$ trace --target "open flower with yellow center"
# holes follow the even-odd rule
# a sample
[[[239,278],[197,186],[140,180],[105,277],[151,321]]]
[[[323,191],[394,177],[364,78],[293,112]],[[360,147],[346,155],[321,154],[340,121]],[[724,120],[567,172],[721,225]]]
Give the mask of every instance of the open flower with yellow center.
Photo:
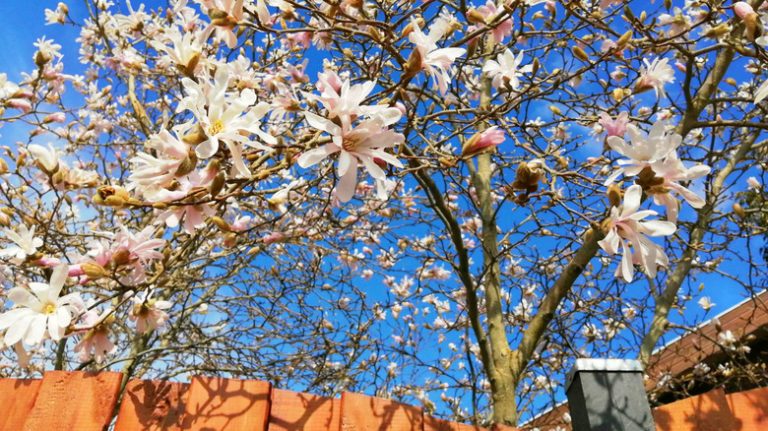
[[[395,132],[387,127],[397,122],[401,115],[397,109],[385,111],[381,114],[361,122],[354,127],[346,125],[342,127],[330,120],[309,112],[304,113],[307,123],[313,128],[324,131],[332,136],[332,142],[303,153],[298,160],[299,166],[306,168],[316,164],[333,154],[339,153],[337,171],[339,182],[335,189],[335,196],[342,202],[348,202],[354,195],[356,190],[358,165],[362,164],[371,176],[376,179],[379,196],[386,196],[386,191],[381,188],[386,187],[386,174],[376,162],[381,161],[403,168],[401,162],[394,156],[386,152],[385,148],[390,148],[402,143],[404,139],[403,135]]]
[[[240,93],[228,92],[230,74],[225,67],[217,70],[213,82],[203,78],[200,83],[186,78],[182,81],[187,95],[179,104],[177,111],[191,110],[197,121],[196,125],[189,124],[190,129],[199,127],[205,134],[195,148],[196,156],[202,159],[212,158],[219,150],[220,143],[224,144],[229,151],[235,173],[241,176],[249,176],[250,172],[244,161],[243,152],[243,144],[268,152],[269,147],[253,140],[250,136],[255,134],[261,142],[273,146],[278,140],[260,128],[261,120],[270,110],[270,104],[263,102],[257,103],[255,92],[251,89],[244,90]]]
[[[49,283],[29,282],[29,290],[18,287],[11,289],[8,294],[8,298],[14,303],[16,307],[0,315],[0,330],[6,330],[3,341],[9,346],[21,341],[28,345],[38,345],[48,337],[56,342],[66,335],[66,329],[70,324],[85,308],[79,293],[74,293],[59,297],[67,278],[68,265],[59,265],[53,271]]]
[[[652,210],[640,210],[641,200],[643,191],[641,185],[632,185],[626,190],[622,206],[612,206],[610,216],[604,223],[605,238],[599,242],[600,247],[609,254],[622,253],[621,263],[616,272],[616,276],[622,276],[627,283],[632,281],[634,273],[633,263],[639,264],[650,277],[655,277],[658,265],[667,265],[668,259],[662,248],[649,240],[647,236],[665,236],[672,235],[676,230],[676,225],[668,221],[654,220],[646,220],[647,217],[656,216],[656,212]]]

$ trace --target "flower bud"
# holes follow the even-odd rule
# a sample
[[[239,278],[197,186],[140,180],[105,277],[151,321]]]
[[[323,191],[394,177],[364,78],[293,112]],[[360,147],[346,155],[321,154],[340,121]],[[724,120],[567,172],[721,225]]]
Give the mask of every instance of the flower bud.
[[[572,51],[573,55],[581,60],[589,62],[589,57],[587,53],[580,47],[575,45],[572,49]]]
[[[131,263],[131,255],[130,251],[126,248],[121,247],[112,254],[111,260],[114,266],[116,267],[127,264]]]
[[[210,193],[212,197],[216,197],[220,193],[223,188],[225,184],[225,177],[223,172],[219,172],[214,178],[211,184],[210,189]]]
[[[464,143],[462,147],[462,157],[465,158],[471,157],[491,150],[505,141],[504,132],[497,127],[493,126],[481,132],[477,133]]]
[[[64,113],[62,112],[55,112],[57,113],[50,114],[45,117],[44,116],[43,123],[47,124],[55,122],[59,123],[63,123],[64,122],[66,118]]]
[[[188,156],[182,162],[178,167],[175,173],[175,177],[181,177],[190,173],[196,168],[198,159],[197,158],[196,153],[192,147],[188,151]]]
[[[226,232],[230,232],[231,230],[229,224],[220,217],[216,216],[212,216],[214,217],[210,217],[210,221],[218,227],[221,231]]]
[[[130,196],[126,190],[120,187],[104,185],[99,187],[96,193],[93,197],[93,202],[98,205],[103,205],[117,207],[122,207],[131,200]]]
[[[747,215],[743,207],[738,203],[734,203],[732,206],[733,211],[738,217],[742,219],[742,220],[746,218]]]
[[[108,271],[102,266],[95,262],[87,262],[80,265],[81,269],[88,278],[93,280],[97,280],[101,278],[109,276]]]
[[[607,192],[607,196],[611,207],[619,207],[622,202],[622,193],[620,188],[616,183],[609,185]]]

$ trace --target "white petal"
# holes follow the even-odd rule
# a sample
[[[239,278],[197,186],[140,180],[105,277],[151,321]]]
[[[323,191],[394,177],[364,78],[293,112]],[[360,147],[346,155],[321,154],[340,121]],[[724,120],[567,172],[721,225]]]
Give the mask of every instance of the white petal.
[[[36,313],[28,313],[17,320],[9,327],[5,334],[4,341],[6,345],[12,345],[21,340],[24,336],[28,330],[31,322],[35,318]]]
[[[8,311],[0,315],[0,330],[6,329],[12,325],[16,322],[28,315],[34,314],[34,312],[27,308],[17,308]]]
[[[641,202],[642,192],[642,187],[636,184],[631,186],[627,189],[625,193],[623,206],[622,213],[622,218],[628,217],[630,215],[636,212],[639,208]]]
[[[757,90],[755,94],[755,98],[754,103],[757,104],[759,103],[767,97],[768,97],[768,80],[764,81]]]
[[[67,279],[68,265],[64,264],[56,266],[52,272],[49,285],[50,287],[49,295],[51,295],[51,299],[58,298],[63,287]]]
[[[357,167],[355,163],[346,173],[345,175],[341,177],[339,182],[337,185],[335,193],[340,202],[347,202],[352,199],[355,193],[357,181]]]
[[[623,250],[623,254],[620,266],[620,271],[623,277],[626,282],[631,282],[633,278],[634,270],[632,263],[632,258],[630,250],[627,245],[623,240],[622,242]]]
[[[675,224],[671,222],[667,221],[656,220],[639,222],[640,230],[643,234],[651,236],[666,236],[671,235],[675,232],[677,228]]]
[[[31,304],[39,304],[39,302],[35,296],[33,295],[26,289],[18,287],[15,287],[8,292],[8,297],[14,304],[26,306],[31,308],[34,306]]]
[[[348,171],[352,166],[356,166],[357,162],[355,158],[347,151],[341,151],[339,155],[338,162],[337,173],[339,177],[343,177]]]
[[[328,145],[324,145],[322,146],[305,152],[298,158],[297,163],[301,168],[307,168],[312,166],[318,163],[324,159],[338,150]]]
[[[43,340],[45,335],[46,325],[46,315],[38,314],[31,320],[25,335],[23,338],[24,343],[28,345],[36,345],[40,344]]]
[[[215,138],[210,138],[203,142],[196,147],[196,153],[198,157],[205,159],[212,157],[218,150],[218,140]]]
[[[59,306],[56,311],[56,318],[57,324],[61,327],[66,328],[70,324],[72,320],[72,316],[67,306]]]
[[[324,131],[332,135],[341,135],[341,130],[338,125],[325,118],[308,111],[304,111],[304,115],[306,120],[309,125],[316,129]]]
[[[56,316],[51,315],[50,317],[49,315],[47,320],[48,326],[48,333],[52,340],[59,341],[64,335],[64,327],[59,326],[57,320]]]

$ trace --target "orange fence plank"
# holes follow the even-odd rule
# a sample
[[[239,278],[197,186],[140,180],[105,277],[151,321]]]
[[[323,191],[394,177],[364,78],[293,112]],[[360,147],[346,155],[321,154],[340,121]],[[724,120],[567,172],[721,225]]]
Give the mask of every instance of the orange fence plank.
[[[270,383],[251,380],[232,380],[221,378],[196,376],[192,379],[183,419],[183,430],[214,430],[219,431],[232,430],[265,431],[269,415],[270,395]]]
[[[654,409],[653,413],[656,426],[659,431],[678,431],[693,430],[700,431],[739,430],[738,422],[734,416],[727,399],[722,389],[716,389],[701,395],[677,401]]]
[[[155,380],[133,380],[128,383],[124,392],[115,428],[116,431],[156,430],[169,431],[181,430],[182,420],[186,398],[188,392],[189,384]]]
[[[31,431],[52,430],[102,431],[110,422],[117,399],[122,377],[122,373],[108,372],[93,373],[85,372],[73,372],[51,371],[45,373],[34,405],[22,429]]]
[[[458,423],[445,420],[433,417],[428,415],[423,415],[423,431],[458,431]]]
[[[341,400],[309,394],[277,389],[273,389],[271,395],[271,407],[268,431],[298,431],[302,430],[313,431],[340,431],[341,415]]]
[[[22,428],[27,417],[35,402],[41,382],[39,379],[0,379],[0,406],[2,406],[3,411],[0,417],[0,431],[16,431]]]
[[[750,390],[726,395],[726,397],[733,411],[734,417],[738,420],[739,431],[761,431],[768,430],[768,388],[758,388]]]
[[[385,429],[389,431],[423,431],[423,414],[421,408],[403,404],[390,400],[371,397],[359,394],[344,392],[341,399],[342,431],[377,431]]]

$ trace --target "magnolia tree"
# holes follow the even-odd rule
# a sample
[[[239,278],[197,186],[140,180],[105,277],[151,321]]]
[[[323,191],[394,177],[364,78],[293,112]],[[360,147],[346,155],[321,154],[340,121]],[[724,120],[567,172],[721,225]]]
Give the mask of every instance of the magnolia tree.
[[[32,52],[35,68],[19,76],[0,75],[1,125],[19,139],[6,143],[0,160],[3,306],[0,324],[4,376],[51,369],[123,370],[126,379],[208,373],[265,378],[280,386],[326,394],[351,390],[422,403],[428,411],[478,423],[512,424],[560,392],[562,372],[576,356],[638,356],[645,364],[667,330],[692,326],[706,314],[685,309],[690,300],[708,312],[718,285],[753,293],[766,279],[760,249],[766,230],[764,121],[768,91],[761,2],[626,3],[621,0],[559,2],[535,0],[469,2],[388,0],[200,0],[141,5],[99,0],[45,10],[46,23],[79,29],[77,41],[40,38]],[[749,353],[734,336],[719,341],[736,356]],[[62,44],[79,48],[79,58],[64,58]]]

